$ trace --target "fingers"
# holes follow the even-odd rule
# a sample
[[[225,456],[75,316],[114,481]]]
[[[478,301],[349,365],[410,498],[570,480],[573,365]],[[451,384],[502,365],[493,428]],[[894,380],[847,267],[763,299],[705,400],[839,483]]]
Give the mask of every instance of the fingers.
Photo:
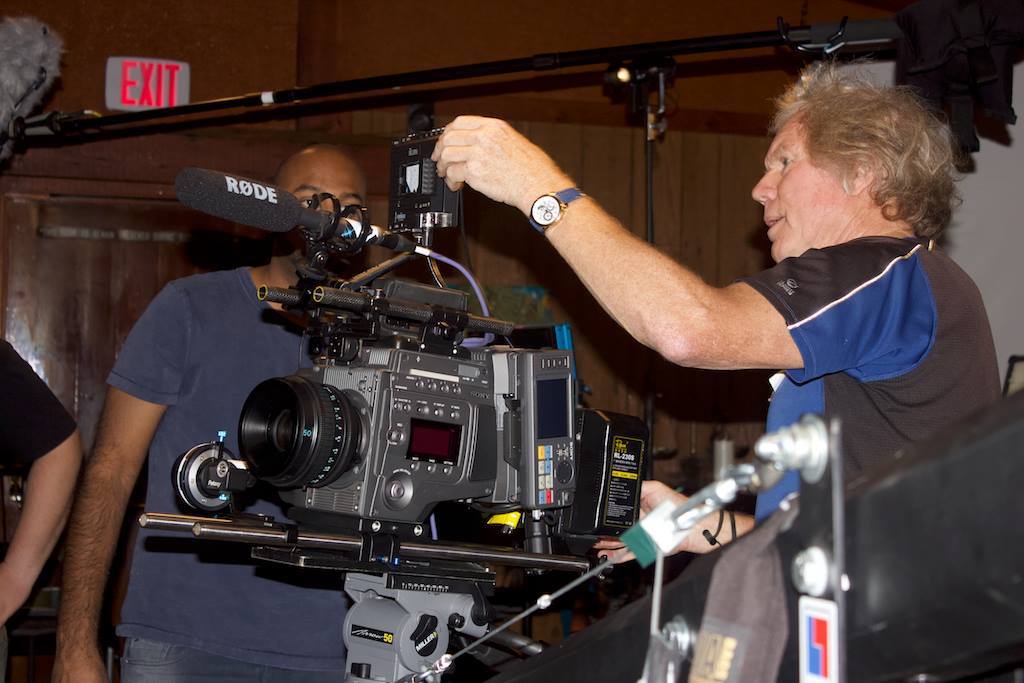
[[[601,552],[598,556],[606,558],[612,564],[620,564],[635,559],[634,554],[626,548],[624,547],[617,550],[610,550]]]
[[[469,160],[474,152],[474,148],[464,144],[454,145],[451,144],[443,145],[439,141],[431,157],[436,164],[438,174],[443,177],[447,177],[450,165],[463,163]]]
[[[439,162],[448,157],[455,148],[468,148],[479,143],[478,131],[483,126],[483,122],[492,120],[479,117],[465,116],[459,116],[447,126],[439,138],[431,155],[432,161]]]
[[[445,178],[445,182],[449,189],[456,192],[462,189],[464,185],[464,181],[457,181],[450,178]]]
[[[497,119],[471,115],[460,115],[451,121],[445,128],[445,132],[451,131],[476,129],[494,122],[500,121]]]
[[[633,553],[617,538],[601,538],[592,546],[598,553],[598,557],[602,558],[607,558],[610,563],[617,564],[634,559]]]
[[[684,495],[678,492],[661,482],[656,480],[647,480],[642,483],[641,496],[641,508],[643,512],[648,512],[655,508],[667,500],[671,500],[679,505],[685,502],[688,498]]]
[[[503,120],[461,115],[449,124],[438,140],[431,157],[436,164],[438,173],[453,190],[467,185],[490,199],[512,205],[526,213],[535,199],[542,194],[573,186],[572,182],[542,150],[531,143]]]

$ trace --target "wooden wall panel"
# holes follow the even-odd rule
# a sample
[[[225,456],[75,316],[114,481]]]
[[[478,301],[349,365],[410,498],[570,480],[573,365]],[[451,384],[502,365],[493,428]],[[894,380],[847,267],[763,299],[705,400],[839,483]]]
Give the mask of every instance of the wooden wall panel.
[[[64,146],[40,146],[14,155],[0,171],[0,191],[14,191],[45,194],[56,193],[82,196],[156,198],[173,199],[174,177],[182,167],[195,166],[269,180],[284,159],[309,144],[323,142],[344,145],[364,171],[371,193],[387,195],[388,136],[366,139],[336,136],[324,133],[285,134],[277,132],[232,131],[220,129],[174,134],[159,134],[89,141],[70,141]]]
[[[28,361],[78,420],[86,447],[91,445],[106,389],[105,380],[117,352],[132,326],[158,291],[167,281],[206,269],[236,265],[236,257],[229,253],[207,254],[198,259],[194,241],[219,230],[226,238],[210,241],[223,247],[243,239],[254,245],[263,237],[252,231],[196,214],[170,201],[103,200],[8,194],[3,201],[4,250],[8,266],[4,275],[7,293],[2,311],[3,334]],[[146,240],[155,233],[193,241]],[[63,231],[63,236],[53,236],[51,231]]]
[[[104,85],[106,58],[112,56],[135,56],[180,60],[191,64],[191,100],[195,102],[269,89],[289,88],[296,83],[298,24],[298,0],[222,0],[214,3],[203,0],[179,0],[170,4],[159,0],[102,0],[98,2],[69,2],[65,0],[4,0],[2,16],[32,15],[40,19],[63,37],[65,48],[60,82],[47,101],[47,108],[73,112],[82,109],[105,110]],[[295,125],[288,120],[262,125],[290,129]]]
[[[731,225],[730,242],[721,244],[718,250],[718,272],[716,283],[722,286],[745,274],[758,271],[770,265],[770,261],[767,257],[769,246],[763,221],[763,208],[751,199],[750,192],[762,175],[764,170],[762,161],[770,142],[767,136],[756,137],[733,135],[716,136],[720,147],[721,162],[716,183],[718,187],[719,213],[721,225]]]
[[[597,326],[593,334],[580,335],[576,342],[578,364],[581,369],[581,377],[594,389],[589,405],[629,414],[643,415],[644,391],[651,353],[623,332],[608,315],[601,311],[596,320]],[[634,229],[633,216],[635,205],[632,168],[638,137],[637,131],[628,128],[599,126],[584,126],[582,130],[582,169],[577,178],[580,185],[628,228]],[[578,303],[586,302],[598,308],[588,293],[584,290]],[[578,311],[569,306],[569,315],[578,315]]]
[[[891,10],[848,0],[779,0],[775,2],[687,3],[659,0],[633,6],[616,0],[594,0],[586,3],[545,0],[529,0],[511,3],[482,3],[459,0],[433,5],[407,0],[372,3],[345,2],[341,8],[329,0],[304,0],[299,6],[302,55],[317,61],[300,67],[303,82],[340,80],[462,65],[548,53],[747,32],[773,31],[779,15],[791,24],[888,17]],[[804,60],[788,50],[767,48],[681,57],[670,116],[673,124],[691,130],[733,130],[737,124],[747,132],[762,129],[770,101]],[[458,83],[478,86],[484,80],[499,85],[462,91],[443,83],[425,89],[424,98],[439,100],[438,110],[450,115],[471,112],[520,119],[623,125],[622,107],[608,107],[600,72],[603,65],[590,67],[588,76],[562,72],[527,73]],[[345,131],[348,116],[341,114],[335,124]]]

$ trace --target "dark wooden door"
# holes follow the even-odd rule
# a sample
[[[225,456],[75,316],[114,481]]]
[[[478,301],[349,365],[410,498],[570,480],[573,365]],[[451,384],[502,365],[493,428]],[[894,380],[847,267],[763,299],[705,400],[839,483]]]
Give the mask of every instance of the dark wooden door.
[[[79,421],[85,447],[90,448],[106,389],[105,380],[122,342],[149,302],[168,281],[193,273],[260,260],[270,251],[265,238],[228,223],[196,214],[171,201],[19,195],[7,195],[3,204],[5,283],[3,301],[3,327],[5,336]]]

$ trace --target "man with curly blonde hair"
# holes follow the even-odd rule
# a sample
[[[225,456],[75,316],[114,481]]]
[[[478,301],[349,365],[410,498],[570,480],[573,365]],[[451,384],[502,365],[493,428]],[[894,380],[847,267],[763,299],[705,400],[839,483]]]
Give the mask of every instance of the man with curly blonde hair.
[[[934,239],[948,223],[956,196],[953,184],[954,155],[948,128],[910,91],[873,85],[827,64],[810,67],[779,100],[764,174],[751,193],[762,206],[775,267],[722,288],[707,285],[699,276],[634,236],[583,192],[547,155],[501,120],[459,116],[447,128],[433,153],[440,172],[453,189],[466,184],[493,199],[519,208],[556,248],[610,315],[638,340],[678,365],[711,369],[778,368],[766,426],[772,431],[810,412],[843,418],[845,470],[853,476],[888,460],[898,449],[978,410],[998,398],[999,384],[992,334],[978,290],[968,276],[936,247]],[[759,497],[757,518],[768,516],[797,485],[796,476],[787,476],[775,489]],[[655,481],[644,484],[643,507],[649,509],[668,497],[686,498]],[[701,553],[712,549],[697,528],[682,542],[680,549]],[[750,529],[755,520],[737,518],[740,533]],[[620,278],[619,272],[644,273],[642,278]],[[625,555],[606,546],[616,560]]]

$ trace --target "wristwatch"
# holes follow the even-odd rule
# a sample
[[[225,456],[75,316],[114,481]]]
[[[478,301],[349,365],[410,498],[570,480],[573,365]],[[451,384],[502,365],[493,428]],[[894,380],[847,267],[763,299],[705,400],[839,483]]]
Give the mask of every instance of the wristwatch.
[[[538,198],[532,205],[529,219],[532,226],[542,234],[550,227],[558,222],[564,214],[569,203],[585,195],[577,188],[573,187],[562,190],[558,192],[545,194]]]

